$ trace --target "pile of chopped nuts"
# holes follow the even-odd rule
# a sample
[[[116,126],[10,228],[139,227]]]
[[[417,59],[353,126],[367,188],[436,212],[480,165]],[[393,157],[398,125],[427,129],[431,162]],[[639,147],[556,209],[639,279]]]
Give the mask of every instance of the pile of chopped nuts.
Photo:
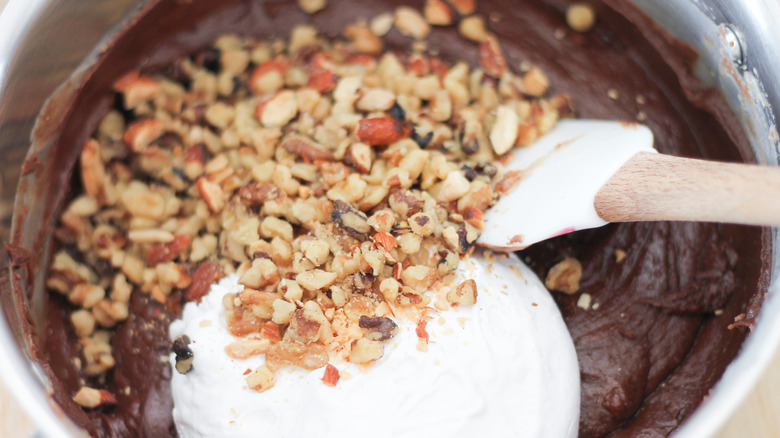
[[[329,42],[308,25],[295,26],[288,39],[257,41],[233,35],[221,36],[213,46],[156,73],[130,72],[114,84],[124,108],[107,113],[81,153],[80,170],[84,190],[63,211],[56,234],[62,249],[55,254],[46,285],[67,297],[76,309],[70,316],[84,355],[83,373],[101,377],[112,370],[111,329],[128,317],[128,303],[133,293],[147,294],[161,303],[199,301],[219,278],[236,272],[244,291],[224,298],[229,329],[238,339],[225,350],[234,359],[264,354],[267,362],[247,377],[247,386],[261,391],[273,386],[275,370],[287,364],[315,370],[339,359],[365,365],[383,356],[384,343],[398,331],[397,318],[413,318],[422,344],[428,340],[425,325],[430,312],[476,303],[477,285],[454,275],[459,262],[472,251],[482,229],[482,214],[496,201],[493,186],[501,176],[501,167],[515,146],[528,145],[551,128],[570,105],[566,96],[544,97],[549,81],[538,67],[516,76],[510,69],[497,39],[473,13],[473,2],[431,0],[422,13],[405,6],[394,14],[347,26],[341,39]],[[454,25],[458,15],[463,35],[479,43],[479,67],[443,61],[416,44],[410,54],[385,51],[382,36],[393,25],[404,34],[423,40],[432,25]],[[178,371],[187,373],[193,360],[185,342],[177,340]],[[77,400],[90,398],[84,407],[96,407],[94,393],[86,390]],[[325,383],[338,382],[338,371],[330,365]],[[316,11],[320,2],[305,2]]]

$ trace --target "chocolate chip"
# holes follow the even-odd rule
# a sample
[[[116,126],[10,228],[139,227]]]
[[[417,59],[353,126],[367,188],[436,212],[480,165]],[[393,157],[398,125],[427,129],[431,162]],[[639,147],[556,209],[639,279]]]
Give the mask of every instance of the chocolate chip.
[[[417,132],[416,130],[412,130],[411,137],[421,148],[424,148],[429,144],[433,137],[433,132],[430,132],[426,134],[427,135],[421,137]]]
[[[400,122],[402,122],[406,120],[406,114],[404,109],[396,102],[392,107],[390,110],[390,113],[391,117]]]
[[[173,341],[172,351],[175,355],[176,369],[180,374],[185,374],[191,371],[193,367],[192,364],[194,357],[194,352],[188,347],[192,340],[186,335],[180,335]]]

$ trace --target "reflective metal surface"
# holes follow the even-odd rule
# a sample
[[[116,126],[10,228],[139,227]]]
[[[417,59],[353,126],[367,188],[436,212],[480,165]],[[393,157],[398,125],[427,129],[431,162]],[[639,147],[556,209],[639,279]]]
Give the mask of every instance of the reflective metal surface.
[[[0,17],[0,165],[0,239],[6,239],[10,230],[10,214],[21,166],[27,152],[35,120],[46,100],[77,68],[94,50],[104,38],[137,4],[139,0],[12,0]],[[746,131],[759,163],[778,165],[778,138],[773,110],[780,107],[780,27],[775,23],[780,14],[780,2],[773,0],[633,0],[636,4],[672,34],[696,48],[702,55],[694,70],[699,78],[721,90]],[[711,396],[677,432],[678,437],[705,437],[714,434],[742,401],[768,363],[780,340],[780,301],[777,297],[778,282],[774,281],[755,329]],[[8,289],[10,269],[6,251],[0,251],[0,367],[8,387],[48,438],[83,436],[46,396],[47,383],[41,378],[18,329],[20,318]],[[776,279],[780,270],[780,236],[773,230],[772,278]],[[33,307],[40,305],[42,293],[33,295]],[[734,47],[734,38],[738,38],[739,50]]]

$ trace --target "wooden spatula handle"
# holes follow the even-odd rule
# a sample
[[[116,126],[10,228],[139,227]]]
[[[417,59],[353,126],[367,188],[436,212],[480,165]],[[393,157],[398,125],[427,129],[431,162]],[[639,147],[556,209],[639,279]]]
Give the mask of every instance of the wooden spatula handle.
[[[666,155],[641,152],[632,158],[604,185],[595,198],[594,204],[599,217],[609,222],[625,222],[667,220],[717,222],[775,226],[780,226],[780,168],[765,166],[723,163],[675,157]]]

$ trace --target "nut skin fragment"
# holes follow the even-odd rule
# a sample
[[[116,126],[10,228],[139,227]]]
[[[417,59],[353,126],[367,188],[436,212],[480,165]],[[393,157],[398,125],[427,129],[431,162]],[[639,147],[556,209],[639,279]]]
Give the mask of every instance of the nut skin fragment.
[[[339,370],[334,366],[329,363],[326,367],[322,380],[326,385],[334,387],[336,386],[340,378]]]
[[[548,289],[562,292],[568,294],[573,294],[579,291],[579,284],[582,274],[582,266],[578,260],[572,257],[568,257],[552,267],[549,272],[545,280],[545,284]]]

